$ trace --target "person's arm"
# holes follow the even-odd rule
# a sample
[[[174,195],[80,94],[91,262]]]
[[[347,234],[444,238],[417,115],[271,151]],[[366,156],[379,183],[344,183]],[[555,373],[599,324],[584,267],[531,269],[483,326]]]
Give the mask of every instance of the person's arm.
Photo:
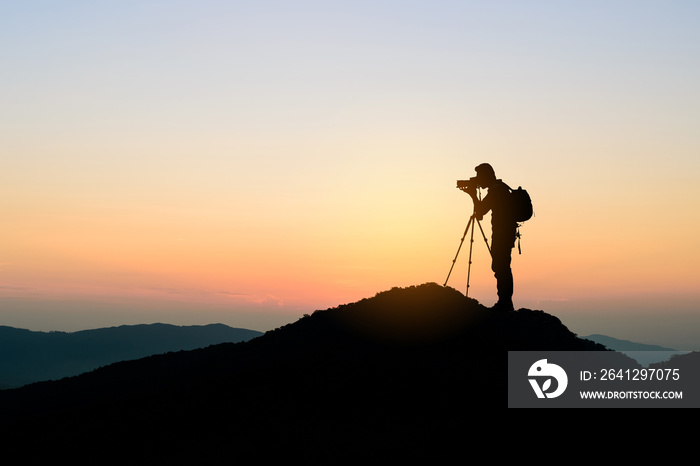
[[[478,220],[481,220],[485,214],[491,210],[491,197],[487,194],[483,200],[479,200],[476,194],[476,188],[472,186],[468,186],[464,191],[472,197],[474,203],[475,213]]]

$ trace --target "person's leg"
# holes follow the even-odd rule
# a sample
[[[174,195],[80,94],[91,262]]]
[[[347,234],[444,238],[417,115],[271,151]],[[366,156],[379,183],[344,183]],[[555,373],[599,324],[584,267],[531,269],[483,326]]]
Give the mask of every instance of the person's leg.
[[[504,241],[497,237],[493,238],[491,251],[492,253],[492,267],[497,283],[497,287],[498,301],[494,307],[500,310],[514,310],[512,299],[513,291],[513,277],[511,267],[511,255],[513,244],[509,240]]]

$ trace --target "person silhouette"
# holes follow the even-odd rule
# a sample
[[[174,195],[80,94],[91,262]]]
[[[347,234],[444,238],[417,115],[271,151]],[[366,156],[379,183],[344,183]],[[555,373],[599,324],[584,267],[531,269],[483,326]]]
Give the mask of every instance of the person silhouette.
[[[491,211],[492,238],[491,251],[492,267],[497,283],[498,302],[491,309],[502,311],[510,311],[514,310],[512,298],[513,292],[513,277],[511,267],[511,254],[517,235],[517,225],[512,212],[510,201],[510,188],[501,180],[496,178],[494,170],[490,164],[483,163],[474,168],[477,174],[474,179],[477,183],[470,183],[464,191],[470,195],[474,202],[474,211],[477,220],[481,220],[485,214]],[[478,199],[476,192],[477,187],[489,189],[483,200]]]

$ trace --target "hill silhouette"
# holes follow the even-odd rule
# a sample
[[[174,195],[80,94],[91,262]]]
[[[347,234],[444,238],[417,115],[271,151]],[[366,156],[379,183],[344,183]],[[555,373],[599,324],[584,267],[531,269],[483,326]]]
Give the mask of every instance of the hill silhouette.
[[[620,352],[637,361],[641,366],[646,367],[652,364],[669,360],[670,358],[687,352],[657,345],[646,344],[613,338],[609,336],[597,334],[580,337],[599,343],[612,350]]]
[[[263,333],[253,330],[234,328],[221,324],[214,324],[199,326],[178,326],[158,323],[145,325],[129,325],[72,332],[39,332],[5,326],[0,326],[0,389],[13,388],[38,381],[51,380],[77,375],[116,362],[140,358],[155,354],[200,348],[219,343],[246,341]]]
[[[694,351],[688,353],[672,355],[668,360],[653,363],[648,366],[651,368],[661,369],[672,368],[678,368],[685,374],[697,374],[697,369],[700,365],[700,352]],[[694,380],[697,389],[700,389],[700,381]]]
[[[667,352],[678,351],[675,349],[656,345],[646,344],[619,339],[604,335],[596,334],[593,334],[581,337],[601,344],[616,351],[660,351]]]
[[[259,461],[276,452],[304,459],[368,457],[407,458],[421,452],[434,460],[463,450],[466,435],[477,425],[507,406],[507,350],[544,350],[607,351],[602,345],[575,336],[558,318],[537,310],[522,309],[512,312],[494,312],[451,288],[429,283],[418,286],[391,289],[361,301],[314,313],[246,342],[223,344],[118,363],[78,376],[0,392],[0,424],[17,443],[38,438],[52,438],[62,444],[79,438],[81,444],[110,448],[116,440],[122,447],[112,453],[152,452],[160,461],[255,457]]]

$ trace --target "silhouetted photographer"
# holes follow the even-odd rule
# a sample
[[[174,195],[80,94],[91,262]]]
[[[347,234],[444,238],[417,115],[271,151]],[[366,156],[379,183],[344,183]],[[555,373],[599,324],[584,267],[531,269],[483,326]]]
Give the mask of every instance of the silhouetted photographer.
[[[513,277],[511,267],[511,252],[516,240],[518,226],[511,190],[502,180],[497,179],[493,169],[488,163],[483,163],[475,168],[477,175],[471,179],[457,182],[457,187],[471,196],[474,202],[474,216],[477,221],[481,220],[486,213],[491,212],[492,236],[492,242],[490,250],[492,259],[492,267],[497,283],[498,302],[492,308],[496,310],[507,311],[514,310],[512,298],[513,294]],[[487,188],[489,193],[481,200],[477,195],[477,188]]]

